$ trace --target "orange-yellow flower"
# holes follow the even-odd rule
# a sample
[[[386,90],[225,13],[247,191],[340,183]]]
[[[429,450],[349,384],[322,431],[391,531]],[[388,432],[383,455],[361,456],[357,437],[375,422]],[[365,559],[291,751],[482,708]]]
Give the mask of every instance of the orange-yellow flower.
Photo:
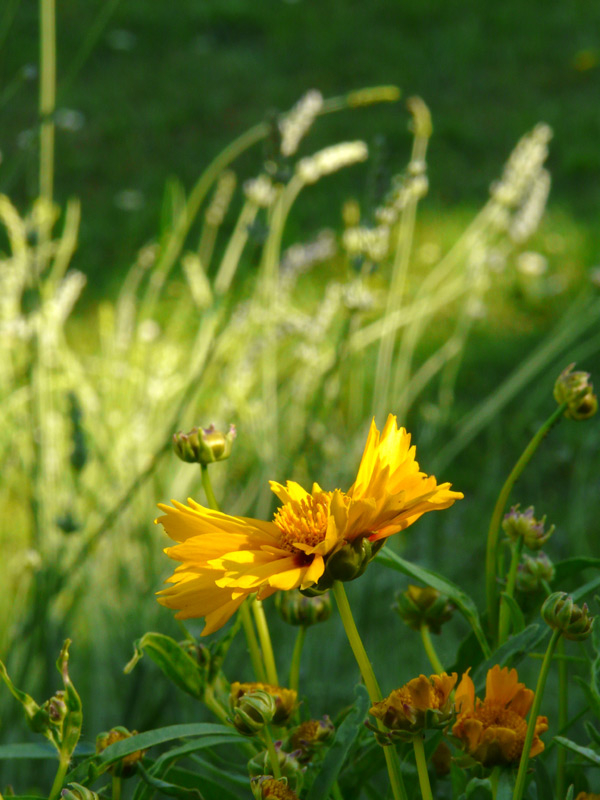
[[[459,716],[453,728],[453,734],[461,740],[468,754],[485,766],[506,765],[520,761],[527,729],[526,716],[534,699],[534,692],[518,681],[518,675],[515,669],[501,668],[496,664],[487,674],[485,700],[475,699],[474,683],[467,672],[463,677],[455,695],[455,707]],[[536,756],[544,750],[544,744],[538,736],[548,729],[547,717],[538,715],[530,756]]]
[[[271,481],[271,488],[283,504],[275,514],[272,522],[232,516],[208,509],[190,499],[187,506],[173,500],[173,506],[158,506],[166,513],[157,519],[177,544],[164,552],[180,563],[169,582],[174,584],[160,593],[159,602],[178,611],[177,618],[206,617],[203,635],[219,630],[248,596],[256,592],[261,600],[279,590],[306,589],[316,584],[323,575],[328,558],[346,545],[364,541],[377,542],[407,527],[428,511],[447,508],[464,495],[450,490],[450,483],[438,485],[435,478],[420,471],[405,428],[398,429],[395,416],[390,415],[381,434],[372,423],[355,482],[348,491],[325,491],[315,483],[310,493],[294,482],[288,481],[285,486]]]
[[[433,723],[446,721],[452,712],[452,705],[449,698],[457,680],[457,673],[448,674],[444,672],[440,675],[432,675],[428,678],[423,674],[392,692],[387,698],[373,704],[369,713],[382,721],[389,730],[416,732]]]

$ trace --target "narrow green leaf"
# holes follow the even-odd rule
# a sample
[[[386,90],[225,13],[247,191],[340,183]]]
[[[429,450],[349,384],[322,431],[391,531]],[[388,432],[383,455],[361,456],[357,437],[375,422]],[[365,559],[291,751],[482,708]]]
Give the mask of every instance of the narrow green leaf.
[[[0,760],[25,759],[57,759],[57,753],[56,748],[49,744],[39,743],[20,743],[0,746]]]
[[[142,656],[146,654],[153,660],[169,680],[185,692],[198,699],[202,698],[204,694],[204,683],[199,666],[189,654],[171,637],[159,633],[149,632],[134,643],[135,654],[125,668],[125,673],[131,672]]]
[[[13,696],[21,705],[25,713],[28,723],[32,721],[40,709],[39,705],[29,695],[15,687],[8,674],[4,663],[0,661],[0,676]]]
[[[573,800],[574,794],[574,786],[575,785],[571,784],[568,789],[567,794],[565,800]]]
[[[386,566],[401,572],[435,589],[448,596],[460,611],[471,626],[486,658],[491,655],[491,651],[482,628],[477,608],[473,600],[458,586],[441,575],[433,571],[408,562],[392,551],[385,550],[376,555],[376,560]]]
[[[473,679],[476,684],[482,681],[488,670],[496,664],[504,667],[510,660],[512,664],[518,663],[521,658],[533,650],[545,638],[549,636],[550,630],[545,626],[535,624],[531,624],[520,633],[512,637],[503,645],[495,651],[489,659],[478,666],[474,672]]]
[[[191,788],[179,786],[163,780],[156,778],[149,774],[139,761],[136,769],[138,773],[145,782],[155,790],[159,790],[164,794],[170,797],[178,798],[180,800],[193,800],[194,797],[198,800],[204,800],[203,796],[198,788]]]
[[[574,602],[577,603],[585,598],[600,586],[600,577],[597,577],[571,593]]]
[[[525,629],[525,619],[522,611],[515,598],[504,592],[501,593],[502,600],[508,607],[514,633],[517,634],[521,632]]]
[[[183,788],[192,789],[196,788],[201,791],[204,800],[239,800],[248,798],[250,794],[250,781],[247,777],[244,787],[237,788],[234,792],[228,789],[204,775],[176,766],[171,769],[169,773],[169,779],[175,782]]]
[[[589,721],[585,721],[584,726],[589,737],[595,744],[600,746],[600,733],[594,725]]]
[[[345,718],[337,730],[332,744],[325,757],[319,773],[308,794],[306,800],[327,800],[332,788],[342,768],[347,755],[359,734],[370,706],[370,702],[366,687],[359,685],[355,687],[356,701],[353,709]]]
[[[574,679],[579,685],[585,695],[591,709],[596,716],[600,718],[600,696],[593,686],[591,685],[580,676],[574,676]]]
[[[600,569],[600,558],[584,557],[579,556],[567,559],[554,563],[555,573],[552,583],[559,586],[568,578],[577,576],[585,569],[593,568],[594,569]]]
[[[581,756],[594,765],[600,767],[600,754],[590,748],[581,746],[571,740],[561,736],[555,736],[554,741],[561,746]]]

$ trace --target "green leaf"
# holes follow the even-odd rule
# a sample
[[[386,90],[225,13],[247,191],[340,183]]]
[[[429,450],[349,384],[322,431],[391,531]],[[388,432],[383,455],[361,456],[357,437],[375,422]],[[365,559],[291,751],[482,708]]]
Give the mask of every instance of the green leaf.
[[[471,626],[476,637],[486,658],[491,655],[491,651],[482,628],[477,608],[473,600],[458,586],[441,575],[433,571],[408,562],[392,551],[385,550],[376,555],[376,560],[386,566],[401,572],[435,589],[448,596],[454,604],[460,611]]]
[[[141,776],[142,780],[155,790],[159,789],[164,794],[170,797],[178,798],[181,800],[191,800],[195,797],[198,800],[204,800],[203,796],[199,789],[179,786],[151,776],[139,761],[137,767],[137,773]]]
[[[327,800],[333,786],[345,762],[347,755],[359,734],[371,703],[366,688],[361,685],[355,687],[356,701],[352,710],[345,718],[337,730],[333,742],[324,759],[319,773],[308,794],[306,800]]]
[[[593,686],[591,685],[580,676],[574,676],[574,680],[578,683],[585,695],[591,709],[596,717],[600,719],[600,696]]]
[[[469,800],[490,800],[493,796],[490,779],[482,779],[474,777],[468,782],[465,792],[464,797]]]
[[[98,756],[88,760],[79,765],[67,775],[66,781],[77,781],[87,777],[91,768],[95,777],[106,771],[109,766],[125,756],[137,751],[148,749],[156,745],[183,738],[195,736],[203,736],[202,743],[198,742],[197,749],[235,742],[247,742],[245,738],[228,727],[222,725],[209,723],[191,723],[174,725],[138,734],[118,742],[108,747]]]
[[[25,713],[28,724],[29,722],[30,724],[40,709],[39,705],[29,695],[15,687],[8,674],[4,663],[0,661],[0,676],[13,696],[21,705]]]
[[[57,759],[57,754],[56,748],[49,744],[38,743],[20,743],[0,746],[0,760],[23,759]]]
[[[525,619],[522,611],[515,599],[506,592],[501,593],[502,602],[506,604],[509,610],[510,617],[514,633],[517,634],[523,631],[525,627]]]
[[[201,699],[204,694],[204,682],[198,665],[194,660],[175,640],[170,637],[159,633],[149,632],[134,643],[135,652],[133,657],[124,669],[125,674],[131,672],[135,666],[145,653],[154,661],[161,670],[176,686],[197,699]]]
[[[574,786],[575,785],[571,784],[568,789],[567,794],[565,800],[573,800],[574,794]]]
[[[560,585],[567,579],[576,576],[585,569],[591,568],[594,569],[600,569],[600,558],[582,557],[578,556],[560,561],[554,564],[555,571],[555,575],[552,581],[553,584]]]
[[[577,603],[582,600],[588,595],[590,594],[600,586],[600,577],[597,577],[571,593],[574,602]]]
[[[169,779],[175,782],[183,788],[200,790],[205,800],[239,800],[242,798],[246,799],[250,793],[250,779],[246,777],[243,787],[240,787],[233,792],[216,782],[202,774],[178,767],[173,767],[169,773]]]
[[[555,736],[554,741],[561,746],[581,756],[594,765],[600,767],[600,754],[590,748],[581,746],[571,740],[561,736]]]
[[[593,724],[589,721],[585,721],[584,726],[589,737],[596,745],[600,745],[600,733]]]
[[[518,662],[522,657],[530,652],[545,638],[549,636],[550,630],[545,626],[535,624],[531,624],[520,633],[510,638],[506,643],[496,650],[489,659],[478,666],[474,673],[473,680],[477,683],[482,681],[488,670],[496,664],[504,667],[510,660],[513,664]]]

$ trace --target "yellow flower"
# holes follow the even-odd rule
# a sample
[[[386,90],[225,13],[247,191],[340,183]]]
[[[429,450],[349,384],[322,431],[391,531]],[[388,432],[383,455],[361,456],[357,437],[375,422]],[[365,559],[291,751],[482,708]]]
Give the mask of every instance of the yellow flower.
[[[247,597],[256,592],[261,600],[279,590],[308,589],[323,577],[329,557],[336,553],[339,563],[345,562],[340,552],[345,546],[370,545],[406,528],[428,511],[447,508],[464,495],[450,490],[450,483],[438,485],[435,478],[420,471],[405,428],[398,429],[395,416],[390,415],[381,434],[372,423],[355,482],[348,491],[325,491],[315,483],[310,493],[294,482],[288,481],[285,486],[271,481],[271,488],[283,504],[275,514],[272,522],[232,516],[208,509],[189,499],[189,506],[173,501],[173,507],[160,505],[165,514],[157,519],[177,544],[164,551],[175,560],[181,562],[168,582],[175,584],[160,593],[159,602],[178,611],[177,618],[206,617],[203,635],[219,630]]]
[[[527,727],[526,716],[534,699],[534,692],[518,681],[518,675],[515,669],[501,668],[496,664],[487,674],[485,700],[475,699],[474,684],[467,671],[457,689],[454,703],[459,716],[453,728],[453,734],[461,740],[470,756],[486,766],[505,765],[518,762],[521,758]],[[547,717],[538,715],[530,756],[536,756],[544,750],[544,744],[538,736],[548,729]]]
[[[385,699],[374,704],[369,713],[382,721],[389,730],[416,732],[439,722],[447,720],[452,711],[449,696],[457,681],[457,674],[448,675],[444,672],[440,675],[432,675],[428,678],[423,674],[393,692]]]
[[[577,795],[576,800],[600,800],[600,794],[589,793],[582,791]]]

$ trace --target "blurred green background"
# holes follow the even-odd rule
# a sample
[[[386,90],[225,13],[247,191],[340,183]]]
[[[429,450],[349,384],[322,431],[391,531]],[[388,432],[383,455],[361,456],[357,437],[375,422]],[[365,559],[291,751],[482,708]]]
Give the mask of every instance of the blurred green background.
[[[583,238],[575,247],[590,265],[600,258],[599,238],[594,236],[600,211],[600,117],[597,106],[600,89],[600,7],[585,0],[539,0],[485,4],[472,0],[410,0],[406,2],[334,0],[307,1],[180,0],[175,11],[166,3],[61,0],[58,9],[57,200],[77,195],[83,202],[83,221],[76,265],[92,278],[92,288],[109,285],[129,264],[135,251],[156,232],[165,178],[176,175],[188,189],[209,160],[228,142],[273,109],[285,111],[309,88],[319,88],[326,97],[373,84],[398,84],[405,96],[420,94],[433,112],[434,132],[430,148],[430,194],[425,204],[429,213],[455,213],[459,206],[478,206],[516,140],[541,119],[555,130],[549,165],[554,181],[550,207],[576,219]],[[37,181],[35,124],[37,95],[37,3],[32,0],[6,0],[1,13],[0,93],[0,189],[23,201],[35,193]],[[406,162],[408,142],[405,111],[401,105],[370,109],[367,113],[334,115],[319,122],[310,146],[343,138],[384,138],[392,173]],[[299,225],[337,222],[338,206],[324,198],[304,211]]]
[[[190,0],[169,2],[58,2],[58,80],[55,200],[62,205],[72,195],[82,200],[82,223],[72,266],[86,274],[89,283],[70,323],[71,342],[94,357],[100,345],[88,326],[106,297],[115,297],[136,254],[164,225],[163,197],[166,180],[175,176],[189,191],[204,167],[234,138],[272,111],[285,112],[310,87],[329,97],[375,84],[397,84],[406,98],[419,94],[431,109],[434,129],[428,152],[429,195],[421,202],[416,232],[415,280],[429,267],[420,248],[433,242],[443,254],[488,197],[488,190],[518,139],[542,119],[554,129],[548,164],[553,181],[548,211],[532,246],[546,257],[556,292],[529,293],[517,282],[494,285],[486,314],[476,320],[460,366],[451,416],[435,429],[428,415],[437,398],[432,388],[404,420],[414,432],[422,467],[465,492],[466,499],[446,513],[431,515],[395,542],[405,557],[444,572],[480,599],[484,533],[500,485],[530,436],[554,407],[550,389],[557,374],[569,361],[582,357],[581,366],[600,376],[597,339],[598,326],[591,326],[575,348],[552,359],[455,452],[443,449],[459,439],[470,414],[498,390],[528,354],[552,337],[562,313],[582,294],[594,295],[593,271],[600,258],[598,222],[600,211],[600,5],[582,1],[483,4],[474,0],[393,2]],[[53,618],[35,641],[38,659],[32,668],[18,652],[8,656],[41,692],[55,687],[53,664],[63,637],[73,635],[72,672],[88,710],[85,734],[90,739],[99,728],[122,723],[141,729],[195,717],[198,712],[167,686],[153,665],[143,660],[132,676],[120,674],[134,640],[150,628],[180,635],[170,613],[154,604],[153,593],[169,570],[151,524],[154,504],[176,470],[173,457],[136,500],[135,509],[112,529],[89,567],[72,630]],[[37,101],[38,5],[31,0],[6,0],[0,12],[0,187],[23,211],[37,194]],[[535,504],[559,529],[550,555],[597,554],[599,425],[561,424],[519,485],[518,502]],[[426,666],[417,639],[390,611],[394,592],[408,582],[374,564],[367,577],[348,588],[365,641],[386,690]],[[322,117],[300,147],[301,156],[340,140],[367,140],[385,177],[402,171],[410,155],[409,115],[403,101]],[[368,205],[374,177],[365,164],[337,175],[300,199],[286,229],[284,244],[309,240],[325,225],[340,230],[342,202],[351,195]],[[357,674],[340,630],[331,622],[310,632],[302,677],[317,714],[336,711],[347,701],[341,679],[331,686],[330,675]],[[348,438],[332,401],[331,435],[344,450],[330,464],[312,439],[315,449],[273,479],[304,478],[346,487],[353,481],[366,422]],[[239,462],[216,466],[217,490],[229,509],[246,486],[249,444]],[[415,353],[418,367],[452,330],[452,312],[439,318]],[[439,647],[442,660],[450,662],[467,626],[457,618]],[[123,488],[129,458],[137,470],[144,462],[124,449],[119,469],[109,475],[115,498]],[[284,664],[293,644],[291,631],[274,618],[274,628]],[[4,701],[7,738],[23,738],[11,700]],[[255,175],[261,164],[260,146],[240,160],[241,177]],[[3,547],[12,546],[13,509],[9,506],[2,522]],[[247,679],[249,670],[240,641],[229,662]],[[367,396],[374,379],[369,369],[357,374]],[[96,419],[89,412],[85,420],[93,451]],[[309,287],[309,294],[332,278],[323,271]],[[199,476],[187,481],[190,493],[201,497]],[[342,390],[351,391],[352,375],[345,374]],[[240,267],[249,275],[254,261],[250,259]],[[189,240],[194,247],[200,231],[193,229]],[[392,643],[398,655],[386,660]],[[168,302],[158,317],[168,319]]]

